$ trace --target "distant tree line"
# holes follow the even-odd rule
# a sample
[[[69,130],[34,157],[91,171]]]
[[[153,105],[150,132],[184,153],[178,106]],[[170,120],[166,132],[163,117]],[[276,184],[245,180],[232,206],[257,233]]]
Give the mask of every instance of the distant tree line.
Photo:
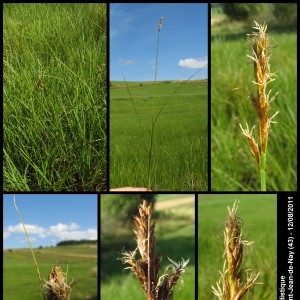
[[[93,245],[98,243],[98,241],[96,240],[65,240],[67,241],[62,241],[57,243],[56,245],[57,247],[60,246],[73,245],[88,244]]]
[[[273,16],[273,21],[279,25],[284,26],[290,25],[291,26],[295,26],[297,23],[297,3],[268,3],[268,5],[265,3],[215,3],[211,6],[219,10],[221,9],[226,16],[231,20],[247,20],[251,19],[260,15],[264,15],[269,17]]]
[[[108,214],[112,217],[117,219],[122,222],[127,223],[128,219],[132,219],[132,215],[137,215],[139,210],[139,204],[141,204],[143,199],[148,201],[155,205],[156,199],[156,195],[152,194],[111,194],[101,198],[101,211]]]

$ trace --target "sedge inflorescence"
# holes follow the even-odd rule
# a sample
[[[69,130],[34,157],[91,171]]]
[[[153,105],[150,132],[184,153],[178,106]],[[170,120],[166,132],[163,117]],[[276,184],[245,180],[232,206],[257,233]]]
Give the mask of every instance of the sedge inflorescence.
[[[261,25],[254,21],[256,25],[252,28],[258,30],[248,35],[251,42],[252,51],[252,55],[246,55],[253,61],[254,69],[254,75],[255,79],[253,83],[257,88],[256,95],[251,93],[250,97],[258,118],[259,126],[259,141],[257,142],[253,135],[254,125],[250,131],[248,124],[246,124],[246,129],[240,124],[241,132],[247,137],[251,151],[255,157],[259,168],[264,167],[262,164],[262,154],[267,154],[268,135],[269,135],[271,123],[275,123],[273,120],[278,113],[277,111],[273,116],[269,117],[270,104],[276,97],[278,93],[273,96],[270,95],[272,90],[267,91],[267,85],[271,82],[275,80],[276,74],[270,72],[270,65],[269,61],[271,56],[269,49],[270,49],[270,43],[268,35],[266,34],[267,28],[266,24]]]
[[[173,298],[174,288],[179,279],[182,283],[182,275],[185,271],[187,265],[189,260],[183,260],[178,263],[169,258],[168,258],[171,263],[167,266],[166,271],[163,275],[159,276],[159,272],[162,262],[162,256],[156,253],[156,248],[155,223],[151,224],[152,204],[148,204],[146,200],[143,200],[142,204],[139,205],[139,216],[134,216],[134,221],[136,229],[134,231],[137,243],[137,248],[133,251],[128,252],[123,250],[122,253],[123,257],[119,259],[125,264],[130,265],[124,269],[130,269],[138,280],[143,290],[147,300],[170,300]],[[137,250],[140,255],[140,259],[136,258]],[[167,272],[169,268],[171,271]]]
[[[256,281],[259,276],[259,273],[255,274],[251,273],[249,269],[245,271],[242,267],[242,263],[244,255],[244,247],[252,245],[255,242],[244,240],[242,233],[242,220],[237,216],[238,202],[236,201],[232,208],[228,206],[228,217],[225,223],[224,238],[224,252],[225,260],[220,280],[216,283],[216,287],[212,286],[212,290],[219,300],[240,300],[247,292]]]
[[[43,291],[44,299],[49,300],[69,300],[73,286],[77,283],[72,280],[68,285],[67,280],[67,274],[63,272],[60,266],[58,265],[54,265],[51,271],[48,276],[48,279],[43,287]]]

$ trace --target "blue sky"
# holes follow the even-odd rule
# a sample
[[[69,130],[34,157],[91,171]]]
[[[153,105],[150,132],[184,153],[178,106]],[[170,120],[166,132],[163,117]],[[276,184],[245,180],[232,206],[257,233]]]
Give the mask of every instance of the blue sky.
[[[18,208],[21,213],[33,247],[46,246],[55,246],[57,242],[64,240],[80,240],[82,239],[93,240],[97,239],[97,195],[86,195],[76,194],[72,195],[60,194],[16,194],[16,203]],[[13,201],[15,195],[11,194],[4,194],[3,201],[3,248],[28,248],[26,237]]]
[[[110,3],[110,80],[119,80],[123,81],[122,70],[127,81],[154,81],[155,77],[156,55],[158,35],[158,24],[161,16],[163,18],[162,27],[159,33],[157,80],[186,80],[200,68],[202,68],[199,72],[193,79],[204,79],[208,78],[207,71],[208,55],[208,11],[207,4],[203,3],[148,3],[132,4],[130,3],[120,4]]]

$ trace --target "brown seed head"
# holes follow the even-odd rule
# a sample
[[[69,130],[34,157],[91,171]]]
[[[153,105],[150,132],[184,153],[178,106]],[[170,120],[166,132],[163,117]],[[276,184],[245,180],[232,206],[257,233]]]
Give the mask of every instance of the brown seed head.
[[[51,271],[48,276],[48,282],[47,280],[44,286],[44,291],[43,293],[47,300],[70,300],[70,296],[73,286],[77,283],[72,281],[71,283],[67,284],[67,277],[66,273],[62,272],[61,267],[58,265],[54,265]]]

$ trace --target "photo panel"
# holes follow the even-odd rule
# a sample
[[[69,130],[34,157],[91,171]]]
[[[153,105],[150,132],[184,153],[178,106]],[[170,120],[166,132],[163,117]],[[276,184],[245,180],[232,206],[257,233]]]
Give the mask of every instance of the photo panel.
[[[217,3],[211,5],[211,156],[211,190],[216,192],[257,191],[297,191],[297,42],[297,3],[282,3],[278,5],[273,3]]]
[[[110,29],[109,101],[110,135],[109,147],[110,151],[110,167],[109,181],[110,189],[135,187],[155,191],[208,191],[208,21],[208,3],[111,3],[109,7]]]
[[[107,74],[107,3],[3,3],[3,174],[3,190],[7,192],[44,192],[53,191],[58,192],[107,191],[107,185]]]
[[[231,299],[235,296],[239,299],[276,299],[277,293],[277,194],[198,194],[198,299]]]
[[[98,292],[98,199],[97,194],[3,194],[3,297],[7,300],[18,299],[22,300],[59,299],[99,299]]]
[[[195,195],[187,194],[120,194],[100,194],[101,230],[100,264],[101,270],[100,282],[101,298],[119,299],[121,293],[123,298],[141,299],[171,299],[172,295],[176,299],[195,299],[196,292],[195,277],[196,266],[195,247]]]

